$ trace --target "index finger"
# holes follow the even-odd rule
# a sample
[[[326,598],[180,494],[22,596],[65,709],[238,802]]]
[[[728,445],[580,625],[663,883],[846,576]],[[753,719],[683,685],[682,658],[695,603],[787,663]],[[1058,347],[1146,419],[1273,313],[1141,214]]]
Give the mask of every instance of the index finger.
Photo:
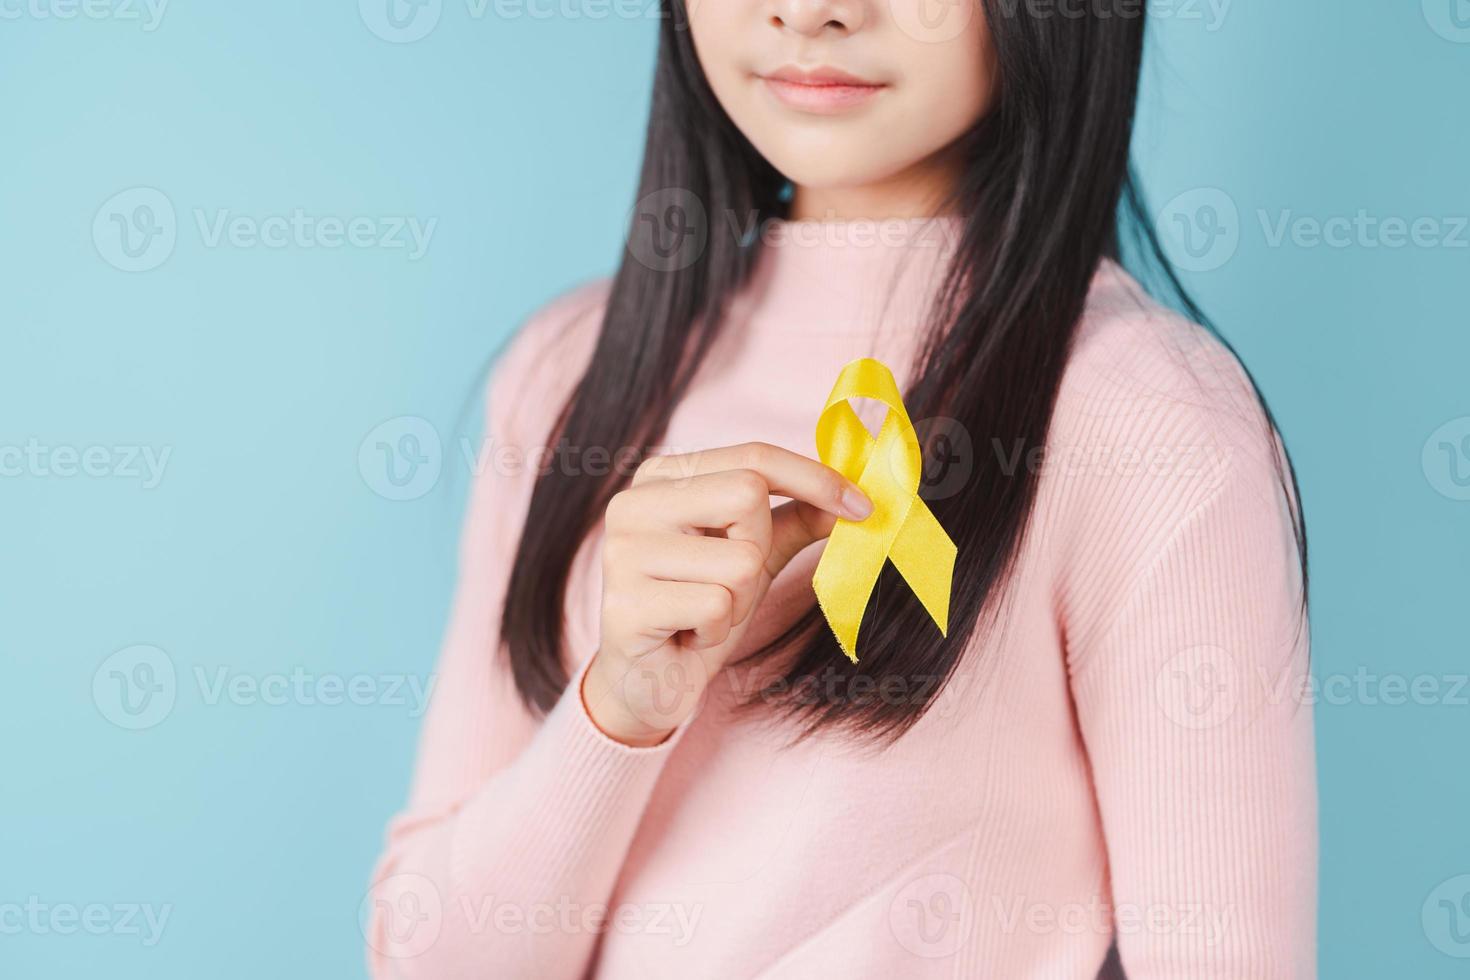
[[[677,480],[710,473],[741,469],[752,470],[764,479],[771,492],[807,503],[850,520],[861,521],[872,513],[873,505],[861,489],[836,470],[810,457],[764,442],[748,443],[685,454],[648,457],[638,469],[632,481],[634,486],[654,480]]]

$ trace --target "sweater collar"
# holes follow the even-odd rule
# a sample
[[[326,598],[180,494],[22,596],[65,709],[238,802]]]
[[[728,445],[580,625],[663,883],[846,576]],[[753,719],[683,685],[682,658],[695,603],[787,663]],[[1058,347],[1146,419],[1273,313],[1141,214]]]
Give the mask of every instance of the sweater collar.
[[[861,337],[895,332],[914,333],[926,322],[928,308],[949,267],[964,226],[961,217],[946,215],[928,218],[822,221],[771,220],[759,229],[760,249],[748,286],[741,293],[739,311],[756,331],[769,330],[785,335],[810,334],[825,337]]]

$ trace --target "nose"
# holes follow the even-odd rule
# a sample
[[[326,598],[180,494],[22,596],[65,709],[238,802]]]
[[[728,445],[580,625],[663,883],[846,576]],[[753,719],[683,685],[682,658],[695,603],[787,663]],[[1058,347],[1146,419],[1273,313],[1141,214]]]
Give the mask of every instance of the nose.
[[[808,37],[816,37],[828,32],[843,35],[852,33],[860,28],[862,20],[861,3],[854,0],[771,0],[769,22],[779,30],[786,31]]]

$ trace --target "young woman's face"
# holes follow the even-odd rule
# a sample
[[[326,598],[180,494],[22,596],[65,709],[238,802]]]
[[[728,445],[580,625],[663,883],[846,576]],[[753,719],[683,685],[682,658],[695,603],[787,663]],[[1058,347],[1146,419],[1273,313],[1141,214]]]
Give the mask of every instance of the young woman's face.
[[[694,44],[711,87],[730,118],[773,166],[800,188],[848,189],[887,182],[938,160],[940,152],[971,127],[987,111],[993,90],[993,56],[980,0],[687,0]]]

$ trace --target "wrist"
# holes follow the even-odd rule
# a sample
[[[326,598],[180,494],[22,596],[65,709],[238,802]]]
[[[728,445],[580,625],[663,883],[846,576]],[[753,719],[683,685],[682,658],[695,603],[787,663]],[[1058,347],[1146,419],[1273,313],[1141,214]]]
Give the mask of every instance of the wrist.
[[[612,663],[599,651],[583,674],[580,692],[580,697],[585,714],[601,732],[614,740],[629,746],[641,748],[652,747],[664,742],[673,732],[673,728],[660,728],[649,725],[637,717],[629,708],[623,695],[621,680],[627,670]]]

